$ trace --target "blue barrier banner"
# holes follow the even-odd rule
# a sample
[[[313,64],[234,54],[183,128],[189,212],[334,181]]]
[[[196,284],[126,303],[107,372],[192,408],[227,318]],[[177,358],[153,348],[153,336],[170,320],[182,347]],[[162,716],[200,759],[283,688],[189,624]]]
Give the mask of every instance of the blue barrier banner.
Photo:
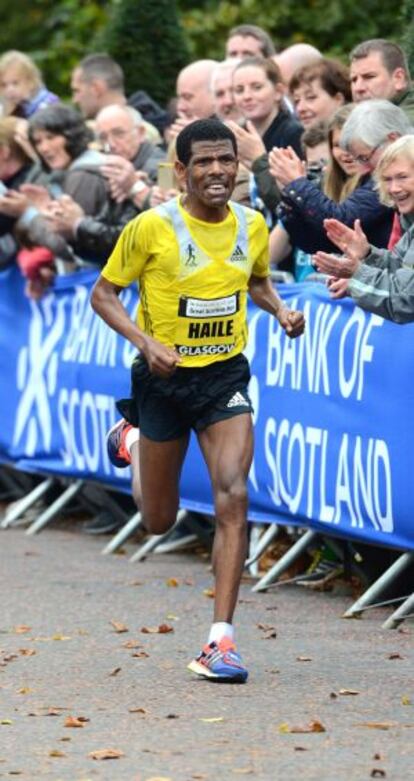
[[[246,350],[252,373],[250,392],[254,404],[255,453],[249,481],[249,519],[310,527],[324,533],[402,549],[414,549],[413,500],[410,487],[414,472],[414,423],[410,401],[414,395],[414,326],[396,326],[356,307],[351,300],[332,302],[323,284],[280,285],[279,292],[289,305],[306,312],[306,335],[294,341],[287,339],[275,319],[251,304],[249,308],[250,341]],[[88,301],[97,272],[87,271],[58,278],[54,291],[39,302],[31,302],[24,296],[24,282],[15,267],[0,273],[0,459],[27,471],[94,480],[108,487],[129,491],[130,472],[112,467],[105,451],[105,433],[118,417],[114,401],[129,394],[129,369],[136,350],[111,330],[93,312]],[[212,513],[212,498],[207,473],[196,442],[193,437],[182,475],[180,495],[183,507]],[[122,301],[133,318],[139,297],[133,287],[122,292]]]

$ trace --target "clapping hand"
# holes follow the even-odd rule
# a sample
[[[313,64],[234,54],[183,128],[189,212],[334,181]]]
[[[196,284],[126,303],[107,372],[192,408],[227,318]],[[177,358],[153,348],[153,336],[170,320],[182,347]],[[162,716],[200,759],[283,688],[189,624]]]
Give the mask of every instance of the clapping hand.
[[[335,219],[324,219],[324,226],[328,239],[334,244],[345,254],[349,257],[360,261],[367,255],[370,249],[370,245],[365,234],[362,229],[360,219],[355,220],[353,229]]]
[[[237,123],[231,120],[226,120],[225,124],[230,128],[236,137],[238,150],[238,156],[241,163],[250,170],[254,161],[267,151],[260,136],[252,122],[247,121],[245,127],[242,127]]]
[[[290,146],[286,149],[274,147],[269,154],[269,170],[276,180],[280,188],[284,187],[294,180],[301,177],[306,176],[306,170],[305,163],[299,158]]]

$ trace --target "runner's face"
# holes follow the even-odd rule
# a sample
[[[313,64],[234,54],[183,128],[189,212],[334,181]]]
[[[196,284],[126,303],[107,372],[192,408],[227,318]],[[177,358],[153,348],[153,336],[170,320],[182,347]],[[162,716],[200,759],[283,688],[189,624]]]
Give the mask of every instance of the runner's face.
[[[209,208],[221,208],[227,204],[234,188],[238,165],[236,156],[230,138],[216,141],[193,141],[192,146],[192,152],[190,160],[187,166],[179,165],[179,172],[184,178],[188,199],[199,205]]]

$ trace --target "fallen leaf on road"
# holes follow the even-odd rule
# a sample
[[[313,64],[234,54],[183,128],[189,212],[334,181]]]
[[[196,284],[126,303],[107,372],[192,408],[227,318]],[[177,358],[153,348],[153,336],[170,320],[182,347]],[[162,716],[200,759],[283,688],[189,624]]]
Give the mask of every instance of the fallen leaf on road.
[[[370,777],[373,778],[385,778],[386,776],[386,772],[383,770],[378,768],[374,768],[371,772]]]
[[[302,734],[313,733],[319,733],[326,732],[326,729],[322,723],[318,720],[314,720],[305,725],[290,725],[286,723],[282,723],[279,727],[279,732],[283,734],[298,733]]]
[[[148,711],[141,707],[137,707],[135,708],[130,708],[127,710],[131,713],[139,713],[145,715],[149,712]]]
[[[274,630],[264,635],[261,639],[263,640],[272,639],[276,639],[277,637],[277,632]]]
[[[157,627],[147,627],[145,626],[141,628],[141,632],[147,634],[164,634],[169,633],[174,631],[173,627],[167,624],[163,623]]]
[[[179,715],[178,714],[170,713],[171,714],[167,714],[166,718],[169,719],[178,719],[179,717]]]
[[[374,760],[378,761],[382,761],[383,759],[383,758],[379,753],[375,753],[373,757]]]
[[[174,781],[169,777],[151,777],[147,779],[145,780],[147,781]]]
[[[54,749],[50,751],[49,750],[48,756],[53,757],[63,757],[67,756],[65,753],[59,750],[55,749]]]
[[[169,587],[177,587],[180,585],[178,579],[174,577],[170,577],[170,578],[166,580],[166,585]]]
[[[122,642],[122,647],[129,649],[134,649],[140,647],[142,647],[142,643],[136,640],[131,639],[123,643]]]
[[[183,584],[190,586],[194,586],[194,580],[191,578],[186,578],[183,582],[185,583]]]
[[[135,658],[149,658],[149,654],[146,651],[142,650],[141,651],[137,651],[131,654],[132,657]]]
[[[300,751],[300,752],[309,750],[308,748],[300,746],[295,746],[294,749],[296,751]]]
[[[23,656],[32,656],[36,654],[36,650],[27,648],[21,648],[23,649],[19,649],[19,654]]]
[[[270,631],[275,630],[275,627],[271,625],[262,623],[258,623],[257,626],[257,628],[265,632],[269,632]]]
[[[12,631],[17,634],[22,634],[31,631],[31,627],[26,625],[19,625],[15,627],[14,627]]]
[[[1,721],[0,719],[0,724],[2,725],[6,725],[8,726],[13,724],[13,721],[9,719],[2,719]]]
[[[60,716],[62,715],[62,711],[67,710],[68,710],[68,708],[60,707],[49,707],[45,715],[48,716]]]
[[[355,724],[355,726],[371,729],[388,730],[396,726],[398,726],[397,722],[363,722]]]
[[[54,635],[50,638],[54,641],[67,641],[72,639],[70,636],[66,636],[62,634],[58,633]]]
[[[203,590],[204,597],[205,596],[212,599],[216,598],[215,597],[215,589],[213,588],[207,588]]]
[[[351,689],[340,689],[338,693],[343,696],[355,696],[360,694],[360,691]]]
[[[110,623],[113,627],[116,633],[121,633],[128,632],[129,630],[126,626],[126,625],[120,622],[111,619]]]
[[[109,673],[109,677],[113,677],[117,675],[121,670],[121,667],[118,667],[113,670],[113,671]]]
[[[87,756],[95,760],[100,760],[117,759],[124,756],[124,752],[120,750],[112,749],[103,749],[99,750],[96,750],[89,753]]]
[[[83,725],[91,720],[86,717],[81,716],[77,717],[72,716],[68,716],[65,720],[64,727],[73,728],[81,728],[85,726]]]
[[[210,718],[200,718],[199,720],[206,723],[213,723],[225,721],[223,717],[212,717]]]
[[[18,690],[17,691],[18,694],[25,695],[33,692],[34,690],[28,687],[23,687]]]
[[[178,621],[181,619],[176,615],[174,614],[167,614],[166,618],[169,620]]]
[[[144,582],[140,580],[135,580],[131,582],[126,585],[135,586],[139,586],[144,585]]]
[[[329,696],[330,696],[331,699],[336,699],[338,698],[338,694],[335,692],[331,692]]]
[[[407,695],[403,695],[401,699],[401,704],[405,706],[409,706],[412,705],[412,702],[409,696]]]
[[[297,658],[296,656],[296,661],[305,662],[313,661],[312,660],[312,658],[308,656],[298,656]]]
[[[394,653],[390,653],[387,658],[391,660],[402,660],[404,657],[400,654],[396,652],[392,652]]]
[[[254,773],[254,769],[249,767],[250,768],[232,768],[232,773],[238,774],[249,775],[253,774]]]

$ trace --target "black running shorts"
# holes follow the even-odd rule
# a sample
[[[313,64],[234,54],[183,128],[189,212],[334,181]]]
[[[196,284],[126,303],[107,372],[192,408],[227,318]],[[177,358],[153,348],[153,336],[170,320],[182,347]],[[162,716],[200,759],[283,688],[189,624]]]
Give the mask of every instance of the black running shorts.
[[[199,368],[178,368],[170,378],[164,379],[150,372],[146,360],[140,355],[134,360],[131,370],[132,389],[131,398],[118,401],[117,407],[121,414],[133,425],[139,427],[143,435],[154,441],[167,441],[183,437],[192,429],[199,431],[216,422],[244,413],[252,414],[252,406],[248,393],[248,385],[250,378],[250,370],[248,362],[244,355],[240,354],[235,357]]]

